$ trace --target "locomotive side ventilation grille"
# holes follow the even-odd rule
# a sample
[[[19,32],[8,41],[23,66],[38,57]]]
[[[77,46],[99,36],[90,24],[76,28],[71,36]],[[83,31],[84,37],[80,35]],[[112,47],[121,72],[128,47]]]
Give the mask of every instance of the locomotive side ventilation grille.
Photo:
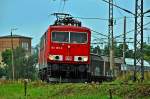
[[[56,26],[63,25],[76,26],[81,27],[82,23],[76,19],[73,18],[70,14],[60,13],[56,13],[52,14],[52,15],[56,16],[57,20],[55,21],[53,25]]]

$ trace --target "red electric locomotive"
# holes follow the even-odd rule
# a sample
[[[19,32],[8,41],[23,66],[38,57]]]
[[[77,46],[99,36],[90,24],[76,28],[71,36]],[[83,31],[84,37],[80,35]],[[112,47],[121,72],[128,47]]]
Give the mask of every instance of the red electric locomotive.
[[[88,79],[89,71],[88,73],[90,61],[90,47],[91,33],[90,29],[81,26],[81,22],[71,17],[67,14],[65,14],[55,13],[58,19],[55,21],[54,25],[50,26],[49,27],[42,37],[40,42],[39,61],[39,75],[42,80],[46,80],[52,82],[62,81],[63,82],[74,82],[85,81]],[[63,18],[61,17],[59,16],[63,16]]]

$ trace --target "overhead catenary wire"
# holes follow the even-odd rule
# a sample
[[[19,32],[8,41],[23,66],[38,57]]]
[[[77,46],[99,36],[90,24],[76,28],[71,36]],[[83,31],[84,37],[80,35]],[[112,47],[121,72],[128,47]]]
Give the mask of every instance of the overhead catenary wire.
[[[94,17],[81,17],[75,16],[77,17],[73,17],[75,18],[88,20],[103,20],[107,21],[110,20],[106,18]],[[115,17],[117,18],[112,18],[118,20],[120,19],[123,19],[125,17]],[[136,18],[134,17],[128,17],[128,16],[125,18]]]
[[[108,37],[108,36],[96,31],[91,29],[92,32],[98,33],[98,34],[103,36]]]
[[[58,12],[63,12],[65,7],[66,1],[68,0],[60,0],[59,7],[58,8]],[[52,0],[54,1],[56,0]]]
[[[119,6],[111,3],[105,0],[101,0],[106,3],[111,4],[116,7],[122,10],[135,16],[135,14],[130,11]]]
[[[83,17],[75,16],[77,17],[73,17],[76,18],[86,20],[97,20],[104,21],[108,22],[110,20],[106,18],[94,17]],[[112,19],[119,21],[117,20],[120,20],[124,19],[124,17],[117,17],[115,18]],[[128,19],[134,18],[133,19],[136,17],[126,17]],[[129,21],[126,23],[133,23],[133,21]],[[115,25],[119,25],[120,27],[120,24],[115,23]],[[116,22],[116,21],[115,20],[115,22]]]
[[[135,29],[133,29],[127,32],[125,33],[127,34],[135,31]],[[108,37],[108,36],[103,34],[96,31],[93,32],[95,32],[101,35],[101,34],[106,37]],[[114,38],[114,39],[118,38],[123,36],[124,35],[119,35],[115,37]],[[150,24],[150,22],[147,22],[147,23],[142,26],[146,26]],[[97,36],[93,38],[95,38],[100,39],[97,37]],[[126,38],[129,39],[134,39],[132,38]]]
[[[64,4],[63,2],[62,13],[64,11],[65,5],[67,0],[63,0]]]
[[[104,18],[92,17],[73,17],[76,18],[81,19],[94,20],[104,20],[108,21],[108,19]]]
[[[116,10],[118,11],[120,15],[124,17],[126,15],[123,15],[121,11],[118,9]],[[126,17],[127,20],[127,18],[129,19],[133,22],[134,21],[130,19],[133,18],[135,19],[135,17]],[[117,5],[116,1],[114,0],[115,5]],[[127,22],[126,21],[126,23],[127,23]]]
[[[58,12],[62,11],[61,10],[62,2],[62,0],[60,0],[59,7],[58,8]]]
[[[132,32],[136,30],[134,29],[131,30],[125,33],[127,34]],[[150,22],[147,22],[147,23],[142,26],[146,26],[150,24]],[[123,36],[123,34],[119,35],[114,38],[117,38]]]
[[[120,15],[124,17],[124,16],[121,12],[121,11],[117,9],[117,11],[118,11]],[[114,0],[115,5],[117,5],[116,1]]]

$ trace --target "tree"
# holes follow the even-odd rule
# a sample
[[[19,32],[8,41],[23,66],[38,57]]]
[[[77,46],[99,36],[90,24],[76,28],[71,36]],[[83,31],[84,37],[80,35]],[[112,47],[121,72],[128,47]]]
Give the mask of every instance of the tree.
[[[127,50],[126,53],[126,58],[134,58],[134,54],[133,50]]]
[[[11,59],[12,51],[10,49],[6,49],[3,53],[2,51],[2,61],[6,63],[7,65],[11,65]]]
[[[6,72],[5,68],[0,67],[0,79],[2,76],[6,76]]]
[[[107,44],[104,48],[104,54],[105,56],[109,56],[109,46]]]
[[[101,50],[99,46],[95,46],[97,47],[93,48],[92,53],[99,54],[97,55],[101,55]]]
[[[123,57],[123,44],[121,44],[117,45],[115,41],[114,46],[115,57]],[[126,43],[125,47],[126,53],[125,54],[126,58],[133,58],[134,57],[134,53],[132,49],[131,51]],[[109,45],[105,46],[104,50],[104,54],[105,56],[109,56],[109,47],[108,46]]]
[[[115,56],[118,57],[123,57],[123,44],[119,44],[119,45],[115,47]],[[127,53],[129,49],[127,44],[125,44],[125,48],[126,52]],[[127,58],[127,54],[125,54],[126,56]]]
[[[5,69],[5,76],[9,77],[7,78],[12,78],[12,73],[11,60],[12,51],[10,49],[6,49],[3,53],[2,51],[2,61],[7,65],[3,68]]]
[[[93,48],[94,50],[93,46],[90,46],[90,53],[93,53]]]
[[[35,63],[36,65],[37,61],[36,59],[38,59],[34,57],[37,57],[33,55],[28,55],[25,49],[19,47],[15,49],[14,50],[14,61],[15,75],[15,79],[26,78],[28,78],[33,79],[35,75],[36,71]],[[2,58],[4,63],[7,64],[6,69],[8,78],[12,78],[12,74],[11,59],[11,52],[13,51],[9,50],[7,50],[2,53]]]
[[[143,45],[144,49],[143,47],[144,51],[143,50],[144,53],[144,59],[148,61],[150,61],[150,45],[144,44]]]

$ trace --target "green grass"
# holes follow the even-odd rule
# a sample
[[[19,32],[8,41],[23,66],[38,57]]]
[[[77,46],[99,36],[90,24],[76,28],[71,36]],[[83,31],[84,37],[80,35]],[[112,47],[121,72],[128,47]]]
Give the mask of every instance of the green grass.
[[[22,82],[9,82],[5,81],[7,82],[0,82],[0,99],[109,99],[109,89],[113,90],[112,91],[113,99],[128,99],[132,98],[133,99],[150,99],[147,97],[150,97],[150,85],[139,85],[138,83],[136,84],[126,85],[122,85],[118,84],[120,83],[119,81],[115,81],[112,83],[94,84],[87,84],[79,83],[71,84],[73,83],[55,84],[49,84],[38,82],[32,82],[28,83],[27,90],[27,96],[24,96],[24,83]],[[112,84],[114,85],[111,85]],[[118,85],[115,85],[116,84]]]

